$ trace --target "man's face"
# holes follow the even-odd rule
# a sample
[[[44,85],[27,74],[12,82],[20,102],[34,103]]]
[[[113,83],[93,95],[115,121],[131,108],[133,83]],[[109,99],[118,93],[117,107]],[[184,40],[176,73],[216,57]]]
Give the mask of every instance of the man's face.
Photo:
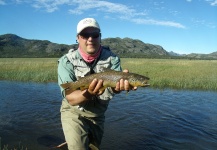
[[[100,46],[101,36],[100,31],[99,33],[99,29],[91,27],[89,27],[85,29],[81,31],[81,32],[77,37],[77,38],[79,45],[84,52],[86,52],[86,53],[91,55],[97,52]]]

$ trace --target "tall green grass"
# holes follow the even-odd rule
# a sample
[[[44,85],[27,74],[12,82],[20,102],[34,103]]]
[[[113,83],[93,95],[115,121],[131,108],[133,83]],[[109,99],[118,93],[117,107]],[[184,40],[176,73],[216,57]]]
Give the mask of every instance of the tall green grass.
[[[147,59],[125,58],[121,59],[122,68],[125,69],[125,68],[132,72],[144,75],[150,77],[150,81],[151,87],[160,88],[166,88],[189,89],[214,90],[217,90],[217,60],[193,60],[159,59]],[[57,62],[58,58],[0,58],[0,80],[11,80],[22,81],[45,82],[57,82]]]
[[[0,61],[0,80],[9,80],[24,81],[43,82],[56,82],[57,80],[57,60],[59,59],[49,58],[1,58]]]
[[[1,142],[1,136],[0,139],[0,150],[28,150],[27,147],[23,146],[20,141],[18,146],[14,146],[10,147],[12,146],[9,147],[9,145],[3,145],[3,148]],[[12,149],[12,147],[13,147],[13,148]]]
[[[149,77],[150,77],[150,82],[151,86],[158,88],[165,88],[170,87],[168,88],[188,89],[192,89],[213,90],[217,90],[217,60],[189,60],[169,59],[122,59],[122,64],[123,68],[126,68],[133,72],[145,75]]]

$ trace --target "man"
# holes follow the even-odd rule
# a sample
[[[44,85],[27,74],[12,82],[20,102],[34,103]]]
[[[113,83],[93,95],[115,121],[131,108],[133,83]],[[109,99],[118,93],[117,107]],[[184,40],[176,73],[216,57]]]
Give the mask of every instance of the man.
[[[65,93],[64,89],[60,86],[63,99],[61,109],[61,120],[64,133],[66,141],[68,145],[68,150],[77,150],[98,149],[103,135],[105,115],[104,114],[106,110],[110,100],[114,95],[114,94],[124,90],[135,90],[137,87],[130,87],[128,81],[122,79],[117,83],[115,88],[111,88],[109,87],[103,91],[99,91],[103,84],[103,80],[98,79],[94,79],[90,84],[88,89],[81,91],[82,90],[77,90],[71,93]],[[58,85],[68,82],[74,82],[78,80],[78,77],[83,77],[87,75],[100,72],[102,68],[107,68],[112,69],[117,71],[121,71],[120,59],[107,48],[101,46],[101,33],[100,27],[96,20],[92,18],[85,18],[78,23],[77,28],[77,41],[79,45],[78,50],[70,50],[67,54],[63,56],[59,59],[58,70]],[[124,72],[128,73],[128,70],[124,70]]]

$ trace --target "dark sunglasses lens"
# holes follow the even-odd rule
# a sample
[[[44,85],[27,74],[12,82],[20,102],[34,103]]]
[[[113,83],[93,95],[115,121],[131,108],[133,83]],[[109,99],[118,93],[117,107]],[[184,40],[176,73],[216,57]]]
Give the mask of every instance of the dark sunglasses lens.
[[[94,38],[98,38],[100,34],[101,33],[81,33],[80,35],[84,38],[88,39],[90,37]]]
[[[98,38],[100,34],[101,33],[94,33],[90,36],[93,38]]]

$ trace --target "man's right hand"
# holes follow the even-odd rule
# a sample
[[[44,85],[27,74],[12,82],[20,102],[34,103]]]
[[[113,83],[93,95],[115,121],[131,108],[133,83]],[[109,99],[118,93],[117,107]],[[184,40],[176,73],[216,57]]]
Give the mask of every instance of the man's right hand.
[[[103,94],[104,90],[103,91],[99,90],[103,87],[103,80],[99,79],[101,80],[95,79],[90,83],[88,90],[87,88],[87,92],[89,92],[89,94],[94,95],[99,95]]]

